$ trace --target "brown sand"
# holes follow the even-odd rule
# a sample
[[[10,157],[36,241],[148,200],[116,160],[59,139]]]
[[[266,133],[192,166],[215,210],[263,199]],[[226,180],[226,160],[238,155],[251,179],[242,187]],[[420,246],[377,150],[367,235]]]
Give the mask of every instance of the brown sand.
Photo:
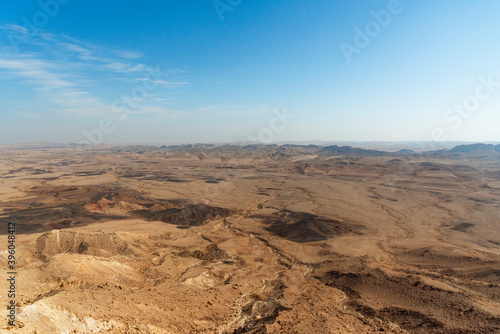
[[[500,333],[500,160],[498,156],[475,158],[465,156],[359,155],[351,156],[305,149],[251,148],[147,149],[141,148],[103,149],[91,155],[76,154],[70,149],[20,149],[5,147],[0,150],[0,202],[2,277],[6,277],[7,221],[17,221],[17,280],[18,324],[14,329],[2,323],[0,331],[7,333],[413,333]],[[0,305],[8,305],[6,293],[0,293]],[[0,283],[1,292],[9,290],[5,278]]]

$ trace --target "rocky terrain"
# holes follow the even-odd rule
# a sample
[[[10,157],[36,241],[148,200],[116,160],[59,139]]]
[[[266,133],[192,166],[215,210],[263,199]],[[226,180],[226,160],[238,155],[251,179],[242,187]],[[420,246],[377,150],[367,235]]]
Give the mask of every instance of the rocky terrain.
[[[17,326],[0,325],[1,333],[427,333],[500,333],[500,145],[469,145],[419,154],[409,149],[393,153],[342,146],[258,145],[201,145],[103,147],[89,152],[73,146],[0,147],[0,245],[3,277],[7,277],[7,222],[16,222],[17,280]],[[7,306],[8,281],[1,279],[0,304]]]

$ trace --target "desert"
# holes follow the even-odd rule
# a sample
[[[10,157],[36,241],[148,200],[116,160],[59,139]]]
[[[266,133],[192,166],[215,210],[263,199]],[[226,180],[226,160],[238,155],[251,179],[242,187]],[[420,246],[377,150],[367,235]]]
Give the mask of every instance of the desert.
[[[101,1],[38,0],[34,1],[0,1],[0,304],[0,334],[363,334],[367,333],[422,334],[500,334],[500,23],[500,1],[324,0]]]
[[[494,333],[500,331],[500,147],[491,145],[465,145],[448,150],[420,153],[407,150],[402,153],[334,146],[298,145],[198,145],[164,146],[105,146],[83,153],[68,145],[60,147],[2,145],[1,150],[0,202],[2,277],[7,277],[7,223],[16,223],[16,295],[18,318],[15,326],[2,326],[5,333],[443,333]],[[0,288],[7,292],[9,282],[2,278]],[[0,303],[8,305],[7,294],[1,294]]]

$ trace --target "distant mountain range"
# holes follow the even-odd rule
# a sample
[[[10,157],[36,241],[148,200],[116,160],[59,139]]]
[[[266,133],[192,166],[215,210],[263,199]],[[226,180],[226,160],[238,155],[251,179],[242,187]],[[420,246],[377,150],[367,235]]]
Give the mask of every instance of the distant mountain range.
[[[487,144],[483,143],[463,144],[448,148],[437,148],[426,142],[427,147],[435,149],[422,150],[422,143],[407,144],[408,146],[417,148],[415,150],[408,148],[394,150],[396,144],[392,143],[386,143],[383,145],[379,142],[372,142],[372,144],[364,147],[346,145],[342,146],[334,145],[318,145],[314,144],[304,145],[290,143],[281,145],[273,144],[266,145],[262,144],[254,144],[246,145],[242,143],[234,144],[205,144],[201,143],[195,144],[165,145],[147,145],[143,144],[131,145],[119,145],[105,144],[95,147],[96,150],[128,151],[137,152],[141,154],[151,151],[161,150],[165,150],[173,152],[194,154],[207,153],[219,153],[256,154],[282,157],[299,155],[340,156],[367,157],[386,156],[409,155],[418,155],[447,157],[468,156],[479,158],[485,156],[496,156],[500,157],[500,144]],[[75,148],[79,144],[39,143],[23,144],[1,145],[0,149],[44,149]],[[379,147],[384,146],[391,149],[379,149],[365,148],[370,146]]]
[[[472,144],[470,145],[460,145],[455,147],[448,151],[451,153],[500,153],[500,145],[486,144]]]
[[[341,156],[364,157],[390,156],[411,155],[437,156],[441,157],[468,156],[474,157],[491,156],[496,156],[500,157],[500,145],[486,144],[479,144],[459,145],[450,149],[432,150],[420,152],[409,149],[402,149],[398,151],[389,151],[359,148],[360,147],[329,145],[331,146],[286,144],[282,145],[245,145],[241,146],[237,145],[191,144],[186,145],[181,145],[161,146],[160,149],[185,153],[195,154],[203,152],[209,153],[213,152],[217,152],[221,153],[228,152],[243,154],[259,154],[271,156],[281,156],[283,157],[308,154],[322,156]]]
[[[390,152],[379,150],[365,149],[348,146],[344,146],[340,147],[335,145],[323,147],[318,150],[318,154],[323,155],[334,155],[357,156],[372,156],[395,155],[405,155],[422,154],[431,155],[433,154],[459,156],[474,155],[474,156],[481,155],[487,155],[500,156],[500,145],[484,144],[477,144],[459,145],[449,149],[436,150],[423,152],[419,152],[409,149],[402,149],[396,152]]]

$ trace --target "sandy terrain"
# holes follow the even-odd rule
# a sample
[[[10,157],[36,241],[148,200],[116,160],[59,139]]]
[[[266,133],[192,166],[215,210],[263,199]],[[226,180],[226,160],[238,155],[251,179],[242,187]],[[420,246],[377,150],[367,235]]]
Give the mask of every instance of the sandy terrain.
[[[106,147],[91,153],[79,153],[71,148],[0,147],[0,250],[2,277],[7,277],[7,222],[17,222],[17,325],[9,328],[4,320],[0,326],[1,333],[419,333],[500,333],[500,154],[473,149],[421,155],[310,147],[206,147],[155,148],[141,147]],[[0,304],[7,306],[8,280],[0,279]]]

